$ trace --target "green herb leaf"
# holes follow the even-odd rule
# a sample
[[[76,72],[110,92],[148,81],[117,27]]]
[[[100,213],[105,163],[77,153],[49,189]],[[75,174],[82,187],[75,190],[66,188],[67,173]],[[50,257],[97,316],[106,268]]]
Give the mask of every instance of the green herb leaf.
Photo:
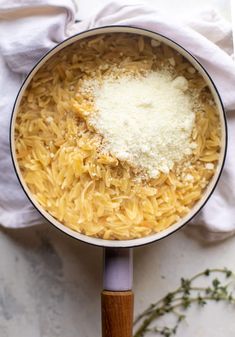
[[[137,325],[136,331],[133,337],[143,337],[150,332],[152,332],[159,336],[168,337],[175,335],[179,326],[186,316],[185,313],[192,304],[198,304],[201,308],[209,301],[215,301],[213,302],[223,301],[230,304],[235,304],[234,288],[228,284],[223,284],[225,280],[235,274],[226,268],[222,269],[216,268],[218,269],[207,269],[203,272],[201,272],[189,279],[181,278],[180,286],[174,291],[170,292],[157,302],[152,304],[142,313],[135,319],[135,326]],[[157,323],[161,317],[169,314],[175,316],[175,324],[172,326],[165,326],[164,328],[160,328]],[[195,284],[205,276],[211,279],[212,275],[217,277],[211,280],[211,285],[208,286],[208,280],[204,287],[203,286]],[[197,295],[195,297],[195,291],[198,291]],[[155,323],[155,327],[153,329],[153,323]]]

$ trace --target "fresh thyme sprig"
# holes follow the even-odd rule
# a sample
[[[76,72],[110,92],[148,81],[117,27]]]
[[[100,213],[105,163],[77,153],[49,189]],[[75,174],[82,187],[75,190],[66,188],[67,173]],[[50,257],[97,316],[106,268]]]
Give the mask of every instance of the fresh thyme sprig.
[[[135,331],[134,337],[142,337],[149,332],[154,333],[159,336],[168,337],[175,335],[180,324],[185,318],[185,312],[192,304],[196,304],[202,307],[209,301],[223,301],[228,303],[235,304],[235,297],[234,292],[231,286],[231,278],[235,276],[233,272],[226,268],[222,269],[216,268],[218,269],[207,269],[204,271],[197,274],[189,279],[182,278],[180,285],[177,289],[169,293],[165,296],[155,303],[150,305],[146,310],[137,317],[134,323]],[[172,327],[163,326],[162,328],[158,326],[156,321],[167,314],[173,314],[175,317],[175,325]],[[198,286],[198,281],[205,277],[208,279],[205,286]]]

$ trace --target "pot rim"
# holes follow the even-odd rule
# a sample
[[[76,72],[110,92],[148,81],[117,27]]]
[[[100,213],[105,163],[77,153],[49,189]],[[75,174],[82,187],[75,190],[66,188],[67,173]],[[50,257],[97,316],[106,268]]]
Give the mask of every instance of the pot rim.
[[[56,228],[75,239],[95,246],[115,248],[128,248],[141,246],[149,244],[167,237],[183,227],[191,221],[201,210],[205,205],[213,193],[217,185],[223,170],[227,151],[228,133],[226,116],[224,107],[218,90],[211,77],[207,71],[196,58],[187,50],[173,40],[163,35],[147,29],[125,25],[111,25],[91,29],[81,32],[70,37],[60,43],[47,52],[35,65],[28,74],[21,86],[15,100],[10,121],[10,149],[13,166],[20,184],[26,195],[29,200],[41,215]],[[22,95],[36,72],[37,72],[46,61],[60,50],[81,39],[90,36],[107,33],[119,33],[122,32],[130,33],[145,36],[162,41],[185,56],[188,61],[198,70],[200,74],[208,84],[210,88],[220,112],[220,117],[223,140],[221,147],[220,159],[217,165],[217,169],[202,196],[185,217],[182,218],[176,223],[161,232],[135,239],[123,240],[106,240],[85,235],[77,232],[62,224],[43,209],[33,196],[25,183],[20,171],[16,157],[15,152],[14,132],[15,120]]]

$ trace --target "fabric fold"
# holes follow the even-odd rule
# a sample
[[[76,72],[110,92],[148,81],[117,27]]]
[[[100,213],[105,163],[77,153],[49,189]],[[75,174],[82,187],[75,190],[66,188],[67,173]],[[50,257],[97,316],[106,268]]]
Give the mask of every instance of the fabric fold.
[[[75,23],[76,7],[72,0],[38,0],[6,1],[0,1],[0,31],[1,35],[0,46],[0,67],[2,75],[0,81],[0,168],[1,172],[0,181],[1,185],[0,206],[0,223],[7,227],[23,227],[37,224],[43,221],[40,215],[29,202],[17,180],[11,160],[8,137],[11,112],[14,100],[24,77],[41,57],[49,50],[67,37],[85,30],[97,27],[111,25],[127,25],[147,29],[161,34],[180,44],[197,58],[209,73],[217,86],[221,95],[228,114],[229,137],[228,154],[223,174],[217,188],[208,203],[196,218],[191,223],[192,233],[199,232],[209,240],[223,239],[235,232],[235,209],[234,205],[235,195],[235,159],[233,155],[235,151],[235,96],[235,68],[231,56],[232,52],[232,31],[230,25],[226,22],[212,9],[184,19],[178,20],[174,17],[143,4],[133,3],[128,5],[124,2],[111,2],[105,6],[95,15],[86,19],[81,22]]]

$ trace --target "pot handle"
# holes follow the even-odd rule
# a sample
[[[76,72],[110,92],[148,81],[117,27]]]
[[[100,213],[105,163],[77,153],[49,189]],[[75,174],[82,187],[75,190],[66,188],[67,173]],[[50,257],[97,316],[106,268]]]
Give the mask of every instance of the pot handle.
[[[103,291],[101,296],[102,310],[102,337],[132,337],[133,321],[133,291],[114,292],[108,291]]]
[[[132,249],[122,249],[106,248],[104,251],[104,266],[103,281],[104,289],[101,295],[102,331],[102,337],[132,337],[133,321],[133,314],[134,296],[132,290],[131,292],[133,275]]]

